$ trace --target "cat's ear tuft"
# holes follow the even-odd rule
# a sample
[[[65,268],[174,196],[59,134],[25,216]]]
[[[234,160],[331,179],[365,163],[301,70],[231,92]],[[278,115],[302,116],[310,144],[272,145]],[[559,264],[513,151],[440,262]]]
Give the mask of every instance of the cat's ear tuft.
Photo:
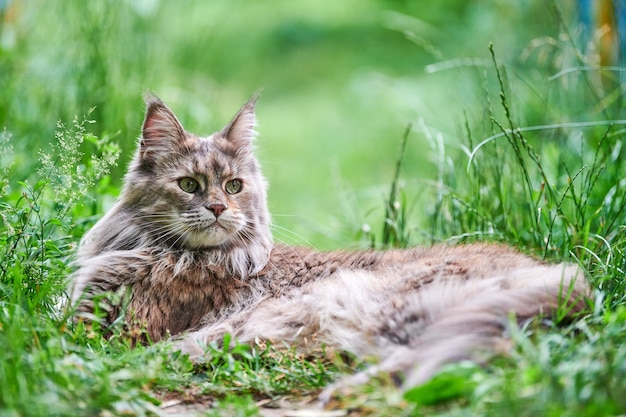
[[[157,96],[149,92],[144,95],[144,99],[147,107],[145,118],[143,123],[140,150],[140,155],[142,159],[150,158],[156,154],[166,154],[170,152],[185,140],[185,131],[178,119],[174,114]]]
[[[255,128],[257,124],[257,121],[255,113],[255,106],[260,94],[261,93],[255,93],[239,111],[230,123],[220,132],[223,137],[239,146],[247,146],[253,141],[256,136]]]

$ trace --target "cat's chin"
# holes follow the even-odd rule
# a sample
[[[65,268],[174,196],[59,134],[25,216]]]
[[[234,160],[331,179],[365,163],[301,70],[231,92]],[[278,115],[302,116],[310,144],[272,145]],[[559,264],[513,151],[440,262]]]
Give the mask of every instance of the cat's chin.
[[[232,238],[232,234],[223,229],[212,229],[210,233],[190,233],[185,237],[184,246],[188,249],[195,250],[208,249],[218,247],[228,242]]]

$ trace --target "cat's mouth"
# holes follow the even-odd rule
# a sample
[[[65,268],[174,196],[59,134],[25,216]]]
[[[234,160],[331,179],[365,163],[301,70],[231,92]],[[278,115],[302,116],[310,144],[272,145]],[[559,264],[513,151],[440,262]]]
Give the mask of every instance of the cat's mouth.
[[[211,216],[205,216],[202,218],[196,218],[195,221],[187,222],[182,233],[181,240],[182,245],[189,249],[201,249],[220,246],[232,239],[237,233],[239,228],[237,223],[226,216],[222,216],[218,218]]]
[[[191,249],[198,249],[214,247],[221,245],[228,241],[232,235],[226,227],[218,222],[214,222],[205,229],[189,233],[185,238],[185,245]]]
[[[219,221],[219,218],[207,223],[202,226],[204,227],[199,227],[187,236],[187,245],[194,248],[204,248],[213,247],[221,245],[230,239],[235,232],[232,227],[227,222]]]
[[[218,229],[227,230],[226,226],[221,223],[220,223],[218,219],[216,219],[216,220],[209,224],[209,227],[208,225],[209,230],[213,229],[218,228]]]

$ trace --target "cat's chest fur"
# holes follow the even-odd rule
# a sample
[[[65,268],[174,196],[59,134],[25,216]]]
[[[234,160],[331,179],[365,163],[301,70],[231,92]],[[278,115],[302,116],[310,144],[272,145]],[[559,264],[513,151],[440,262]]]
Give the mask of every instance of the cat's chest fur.
[[[222,312],[244,299],[251,297],[252,291],[250,283],[239,280],[225,274],[221,268],[209,267],[201,254],[194,254],[174,252],[168,253],[156,252],[154,261],[150,268],[146,268],[147,275],[135,277],[130,287],[131,298],[127,314],[131,314],[131,318],[136,324],[145,328],[151,341],[158,341],[169,335],[174,335],[199,326],[213,313]]]

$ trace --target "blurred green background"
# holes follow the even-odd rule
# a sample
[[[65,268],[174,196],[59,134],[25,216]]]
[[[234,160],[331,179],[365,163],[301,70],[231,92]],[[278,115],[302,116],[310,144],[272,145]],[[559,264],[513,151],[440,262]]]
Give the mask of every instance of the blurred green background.
[[[485,106],[476,104],[491,81],[483,74],[491,68],[488,46],[492,41],[498,57],[521,77],[531,77],[538,66],[556,73],[561,64],[545,54],[560,31],[555,4],[566,9],[571,5],[536,0],[448,1],[356,0],[327,1],[311,0],[193,0],[177,1],[143,0],[64,0],[0,0],[0,123],[12,136],[17,161],[13,176],[18,181],[29,177],[38,163],[38,149],[50,147],[58,119],[67,123],[95,108],[89,118],[98,122],[90,127],[99,136],[113,136],[124,151],[112,179],[110,193],[114,196],[138,136],[144,110],[141,93],[147,89],[154,91],[174,110],[188,130],[204,136],[224,126],[249,96],[262,87],[264,92],[257,108],[259,122],[258,154],[270,184],[269,198],[278,240],[326,249],[356,245],[363,224],[380,224],[399,147],[407,125],[413,124],[404,159],[402,182],[415,225],[421,225],[421,214],[431,208],[441,144],[460,151],[466,120],[480,124]],[[103,212],[111,202],[112,196],[93,208],[94,214]],[[536,114],[549,115],[550,109],[538,108]]]

